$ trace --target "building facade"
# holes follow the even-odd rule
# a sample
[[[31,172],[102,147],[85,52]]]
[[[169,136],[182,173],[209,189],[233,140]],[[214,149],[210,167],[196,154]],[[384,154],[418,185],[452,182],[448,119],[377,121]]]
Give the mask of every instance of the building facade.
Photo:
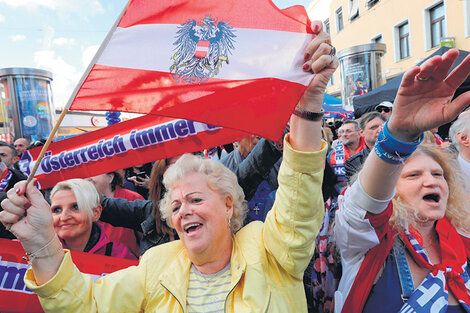
[[[462,50],[470,50],[470,0],[315,0],[308,8],[309,16],[313,19],[321,17],[320,8],[325,6],[325,2],[329,2],[329,11],[326,18],[322,20],[325,28],[331,35],[332,41],[338,51],[358,45],[370,43],[382,43],[386,45],[386,52],[382,58],[382,74],[387,81],[404,72],[436,51],[442,44],[451,45]],[[341,95],[340,86],[341,82],[339,70],[334,76],[327,90],[328,93],[337,96]]]

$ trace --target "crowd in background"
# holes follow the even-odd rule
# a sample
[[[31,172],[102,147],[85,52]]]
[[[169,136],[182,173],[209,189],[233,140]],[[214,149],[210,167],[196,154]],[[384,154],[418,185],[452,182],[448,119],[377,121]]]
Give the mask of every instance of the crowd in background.
[[[178,156],[83,179],[73,179],[59,183],[51,190],[43,190],[51,205],[56,230],[65,248],[81,251],[131,259],[137,259],[149,248],[178,238],[176,233],[159,216],[158,204],[164,192],[162,180],[166,168],[177,160]],[[334,243],[332,225],[334,220],[338,195],[353,182],[377,140],[380,130],[393,111],[393,104],[387,101],[377,104],[374,111],[365,114],[357,119],[337,120],[329,125],[323,123],[322,136],[329,146],[324,170],[323,193],[326,213],[321,232],[316,239],[315,252],[304,277],[304,282],[309,308],[313,312],[333,312],[332,302],[342,273],[339,255]],[[280,145],[253,135],[232,144],[215,147],[195,153],[209,159],[217,160],[233,171],[239,173],[242,163],[264,162],[264,167],[260,169],[255,184],[243,185],[244,177],[240,181],[247,197],[249,209],[245,224],[255,220],[264,221],[267,213],[272,207],[278,185],[277,176],[282,159]],[[453,123],[444,141],[436,130],[425,133],[425,142],[438,146],[441,150],[450,155],[460,168],[467,190],[470,190],[470,111]],[[31,144],[27,138],[19,138],[12,144],[0,142],[1,166],[13,175],[7,186],[3,186],[3,195],[19,181],[28,178],[19,169],[18,163],[24,150],[44,145],[44,141],[38,141]],[[2,238],[14,239],[13,235],[0,224]]]

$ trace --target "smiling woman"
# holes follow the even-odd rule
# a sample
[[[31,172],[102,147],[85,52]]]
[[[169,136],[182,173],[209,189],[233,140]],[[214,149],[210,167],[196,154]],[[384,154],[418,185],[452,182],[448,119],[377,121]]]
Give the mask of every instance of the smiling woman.
[[[54,229],[64,248],[97,254],[130,259],[136,259],[126,246],[120,243],[110,241],[105,234],[104,227],[97,222],[101,214],[100,196],[91,182],[81,179],[71,179],[57,184],[51,191],[51,209]]]
[[[168,224],[176,230],[196,268],[202,273],[213,273],[223,269],[229,261],[232,249],[232,235],[241,228],[247,210],[242,189],[237,183],[237,178],[231,171],[220,163],[190,155],[184,155],[174,165],[170,166],[163,181],[168,191],[161,203],[162,218],[166,220]],[[208,263],[207,258],[214,258]]]
[[[313,255],[314,239],[319,230],[324,212],[321,185],[327,145],[321,138],[322,102],[326,86],[339,63],[328,34],[322,31],[322,23],[316,20],[312,25],[313,39],[304,50],[303,71],[315,73],[298,103],[297,111],[308,112],[302,116],[292,115],[290,123],[290,133],[284,137],[283,158],[278,177],[279,183],[275,202],[264,223],[257,221],[241,227],[245,212],[244,195],[233,173],[218,162],[185,155],[168,168],[163,181],[167,190],[162,206],[162,212],[168,224],[175,228],[181,239],[151,248],[142,257],[138,265],[102,277],[95,283],[92,278],[79,272],[73,263],[69,252],[56,247],[61,244],[52,233],[54,229],[49,207],[33,184],[19,183],[2,204],[4,211],[0,213],[0,221],[11,226],[11,230],[21,241],[25,250],[32,256],[32,268],[26,274],[26,285],[37,294],[45,312],[198,312],[203,311],[220,312],[307,312],[307,307],[302,279],[304,271]],[[85,220],[84,216],[78,217],[75,201],[80,209],[80,200],[63,194],[63,198],[69,198],[71,203],[53,209],[76,216],[76,222]],[[64,222],[55,225],[69,227],[75,222]]]

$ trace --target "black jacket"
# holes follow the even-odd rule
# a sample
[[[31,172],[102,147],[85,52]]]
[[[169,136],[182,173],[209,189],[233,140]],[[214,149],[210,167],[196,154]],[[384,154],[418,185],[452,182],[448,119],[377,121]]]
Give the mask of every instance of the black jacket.
[[[346,160],[345,165],[346,176],[348,180],[349,184],[353,183],[352,182],[351,180],[352,176],[361,170],[364,163],[366,159],[370,152],[370,149],[366,146],[365,148],[356,154],[352,156]]]
[[[4,191],[5,192],[0,192],[0,202],[7,198],[6,193],[9,190],[14,187],[14,185],[18,182],[22,180],[26,180],[27,178],[21,171],[14,169],[9,169],[9,170],[12,174],[12,176],[8,185]],[[0,238],[12,239],[16,239],[16,238],[11,232],[6,230],[4,226],[0,222]],[[0,212],[4,209],[0,207]]]
[[[103,209],[102,214],[100,219],[105,222],[117,227],[126,227],[143,233],[140,243],[140,255],[143,255],[146,250],[154,246],[165,243],[169,241],[169,236],[156,232],[156,224],[152,210],[152,202],[149,200],[140,200],[130,201],[123,199],[103,197],[102,205]],[[249,155],[238,167],[235,171],[239,184],[242,188],[245,194],[245,199],[251,199],[262,181],[267,178],[270,170],[282,154],[275,144],[265,139],[261,139]]]

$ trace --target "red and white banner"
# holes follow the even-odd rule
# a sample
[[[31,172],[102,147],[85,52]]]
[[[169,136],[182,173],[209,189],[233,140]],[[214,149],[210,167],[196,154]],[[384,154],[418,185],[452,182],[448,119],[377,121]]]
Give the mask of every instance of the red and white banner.
[[[38,299],[36,295],[29,290],[25,285],[23,279],[28,266],[26,262],[22,258],[24,251],[19,241],[15,241],[4,239],[0,239],[0,312],[4,313],[11,312],[32,313],[43,312]],[[110,257],[76,251],[71,251],[74,263],[80,271],[90,274],[96,280],[102,276],[127,267],[138,264],[138,261]]]
[[[204,149],[236,141],[249,135],[236,130],[217,127],[202,123],[165,117],[147,115],[129,120],[94,131],[63,140],[51,143],[35,175],[38,180],[41,189],[52,187],[58,182],[73,178],[85,178],[129,167]],[[19,167],[25,174],[29,175],[37,159],[42,147],[24,151]]]
[[[69,102],[71,110],[123,111],[183,118],[244,131],[275,140],[279,139],[291,113],[311,79],[312,75],[302,70],[304,50],[312,38],[308,17],[304,7],[298,6],[280,10],[269,0],[173,0],[169,1],[131,0],[115,28],[111,31]]]

